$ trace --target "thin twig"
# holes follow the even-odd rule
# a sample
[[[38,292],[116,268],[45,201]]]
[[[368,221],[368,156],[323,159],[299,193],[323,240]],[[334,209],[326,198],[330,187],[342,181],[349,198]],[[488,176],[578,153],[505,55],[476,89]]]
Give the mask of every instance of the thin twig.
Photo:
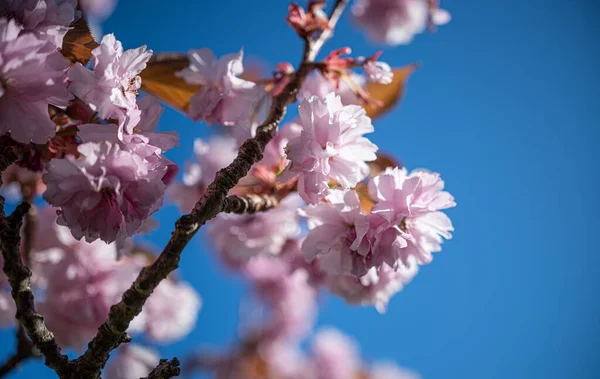
[[[0,378],[2,378],[13,370],[26,360],[34,357],[38,357],[39,355],[32,342],[29,340],[23,327],[19,326],[17,329],[17,347],[16,351],[5,363],[0,366]]]
[[[176,357],[169,361],[166,359],[161,359],[159,365],[153,370],[150,373],[146,378],[140,378],[143,379],[169,379],[173,377],[179,376],[181,371],[179,367],[180,366],[180,362]]]

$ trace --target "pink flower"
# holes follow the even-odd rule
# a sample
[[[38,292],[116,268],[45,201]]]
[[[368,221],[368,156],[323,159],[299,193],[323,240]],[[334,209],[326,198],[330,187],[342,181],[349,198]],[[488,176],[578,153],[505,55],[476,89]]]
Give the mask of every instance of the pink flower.
[[[196,319],[201,306],[201,300],[199,296],[192,287],[183,282],[176,282],[171,279],[165,279],[159,285],[150,297],[144,307],[141,314],[137,317],[142,320],[144,331],[151,340],[163,343],[173,342],[187,335],[195,325]]]
[[[455,206],[454,198],[448,192],[443,191],[444,183],[438,174],[421,171],[414,171],[408,175],[406,169],[388,168],[385,172],[377,176],[369,184],[369,191],[371,196],[377,203],[370,212],[382,218],[382,223],[378,230],[388,228],[399,229],[406,233],[407,246],[397,249],[390,249],[386,246],[385,236],[378,237],[374,248],[377,256],[377,261],[386,263],[390,266],[396,268],[400,262],[406,265],[410,264],[409,257],[414,256],[419,264],[429,263],[432,259],[432,253],[441,251],[442,236],[447,239],[451,238],[450,232],[454,230],[450,220],[445,214],[438,211]]]
[[[130,344],[120,346],[118,351],[118,355],[111,360],[105,374],[107,379],[138,379],[147,376],[159,363],[160,359],[156,352],[140,345]]]
[[[357,344],[354,340],[335,329],[327,328],[319,331],[314,338],[312,346],[312,352],[315,368],[314,379],[345,379],[359,377],[361,366],[361,362]]]
[[[373,230],[368,216],[361,214],[360,209],[360,203],[356,192],[348,191],[334,190],[326,198],[327,202],[323,202],[316,205],[310,206],[302,211],[302,215],[307,217],[310,230],[302,244],[302,251],[308,263],[316,260],[320,269],[331,275],[342,275],[347,274],[359,277],[365,274],[372,265],[370,261],[372,256]]]
[[[395,270],[384,263],[378,271],[374,266],[363,276],[359,278],[349,275],[330,276],[328,280],[328,285],[332,293],[336,294],[342,297],[350,304],[359,304],[365,306],[374,305],[381,314],[386,311],[388,302],[392,296],[403,289],[404,285],[409,283],[418,271],[418,265],[414,262],[407,266],[401,265]]]
[[[186,163],[182,183],[176,183],[170,186],[169,191],[169,198],[177,203],[182,212],[187,212],[191,211],[196,203],[204,193],[209,184],[213,181],[217,172],[231,163],[235,158],[237,154],[237,144],[234,138],[223,136],[214,136],[207,142],[197,139],[194,142],[194,152],[196,157],[196,161],[192,163]]]
[[[10,132],[13,139],[19,142],[26,143],[32,142],[42,144],[55,135],[56,126],[50,119],[48,112],[48,105],[66,105],[70,96],[66,87],[66,70],[69,64],[56,49],[52,43],[39,38],[33,33],[20,33],[22,29],[13,19],[0,18],[0,135]]]
[[[141,86],[141,79],[138,75],[145,67],[152,54],[152,50],[146,50],[146,46],[124,51],[121,43],[115,39],[113,33],[103,37],[100,46],[92,50],[92,70],[88,69],[79,63],[75,64],[68,72],[68,76],[71,83],[69,88],[74,95],[85,102],[104,119],[117,119],[127,133],[131,134],[139,121],[141,112],[136,102],[137,92]]]
[[[215,249],[221,256],[225,263],[233,267],[237,267],[246,262],[252,257],[259,255],[278,255],[287,240],[298,235],[300,231],[299,221],[296,211],[301,201],[297,196],[289,195],[276,207],[264,212],[249,214],[220,214],[210,223],[208,232]]]
[[[258,256],[251,259],[244,268],[245,273],[252,283],[258,296],[270,306],[270,316],[266,325],[260,327],[263,340],[298,339],[304,336],[312,327],[316,313],[316,290],[308,282],[308,273],[302,269],[298,269],[292,272],[289,264],[278,257],[268,256]],[[264,325],[265,321],[263,315],[260,320]]]
[[[77,0],[2,0],[0,3],[0,15],[13,17],[23,26],[24,32],[28,32],[35,33],[39,39],[51,42],[57,48],[61,48],[64,35],[68,32],[69,26],[75,19],[75,12],[77,4]]]
[[[146,221],[158,208],[162,203],[162,196],[166,187],[163,178],[167,172],[167,167],[135,152],[124,150],[115,143],[87,143],[80,145],[78,149],[82,156],[76,158],[69,156],[63,159],[52,159],[43,178],[48,188],[43,196],[51,204],[60,209],[58,223],[69,227],[74,237],[78,239],[84,237],[90,242],[99,238],[107,242],[124,239],[140,231]]]
[[[221,123],[228,126],[248,123],[255,103],[262,91],[253,83],[240,78],[243,71],[243,66],[242,62],[243,52],[229,54],[217,59],[210,49],[203,48],[196,50],[190,50],[188,54],[190,66],[179,72],[178,76],[184,78],[186,82],[193,84],[199,84],[203,86],[190,100],[189,116],[195,120],[201,119],[209,124],[216,123]]]
[[[123,292],[128,288],[139,272],[139,266],[128,259],[116,261],[117,249],[115,244],[108,245],[100,241],[88,243],[82,241],[68,246],[57,247],[38,253],[43,255],[54,254],[54,263],[48,262],[41,266],[47,279],[47,286],[43,303],[39,304],[39,310],[43,315],[48,326],[54,333],[58,342],[61,346],[82,349],[96,333],[99,326],[105,321],[111,306],[119,300]]]
[[[371,39],[377,42],[383,42],[390,45],[409,44],[415,35],[424,32],[430,20],[430,12],[433,12],[432,22],[436,24],[442,24],[448,22],[449,18],[430,9],[429,0],[358,0],[352,8],[355,20],[358,24],[365,28]]]
[[[349,188],[354,186],[368,175],[369,169],[365,162],[375,160],[377,147],[362,135],[374,131],[370,120],[362,107],[354,105],[343,106],[339,97],[332,93],[323,100],[315,96],[303,100],[299,107],[300,123],[303,128],[300,136],[290,141],[288,148],[288,158],[291,162],[290,171],[299,173],[298,184],[298,192],[306,202],[311,203],[317,202],[329,193],[329,184],[330,180],[337,182],[343,188]]]

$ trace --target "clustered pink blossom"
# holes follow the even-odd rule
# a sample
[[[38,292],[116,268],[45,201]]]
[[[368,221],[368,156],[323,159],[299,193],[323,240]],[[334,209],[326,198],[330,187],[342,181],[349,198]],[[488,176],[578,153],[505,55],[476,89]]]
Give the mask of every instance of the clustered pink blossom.
[[[302,127],[300,136],[291,140],[288,146],[288,158],[291,162],[290,169],[293,173],[298,173],[298,192],[307,203],[317,203],[330,192],[329,185],[332,181],[344,188],[351,188],[368,175],[369,169],[366,162],[375,160],[377,147],[362,135],[375,131],[369,118],[366,114],[364,108],[356,105],[343,106],[339,97],[332,93],[323,99],[313,96],[302,101],[299,107],[300,123]]]
[[[66,105],[70,97],[66,84],[66,70],[70,65],[57,50],[55,45],[33,33],[22,33],[23,27],[14,20],[0,17],[0,135],[10,132],[12,138],[19,142],[26,143],[32,142],[42,144],[55,135],[56,126],[51,120],[48,113],[48,104],[59,105]]]
[[[246,124],[248,123],[255,104],[260,94],[260,89],[252,82],[245,80],[240,77],[243,72],[243,52],[229,54],[217,59],[210,49],[204,48],[189,51],[188,55],[190,66],[177,74],[190,84],[199,84],[203,86],[190,100],[190,108],[188,112],[189,116],[195,120],[201,119],[209,124],[218,123],[228,126]]]
[[[353,191],[333,190],[322,202],[302,210],[302,214],[307,218],[310,229],[302,244],[302,251],[307,261],[316,263],[320,270],[327,274],[326,282],[332,292],[343,297],[350,303],[375,306],[381,312],[385,311],[389,299],[416,275],[419,264],[431,263],[432,253],[441,250],[442,237],[449,239],[453,229],[450,220],[441,210],[455,206],[453,197],[443,189],[444,185],[438,174],[420,171],[408,174],[405,169],[389,168],[369,182],[370,197],[376,202],[368,215],[361,211],[359,196]]]
[[[150,160],[134,151],[124,150],[119,145],[108,142],[90,143],[79,145],[80,158],[68,156],[64,159],[53,159],[49,164],[44,179],[48,189],[44,193],[44,199],[59,209],[58,223],[69,227],[74,237],[78,239],[84,237],[89,243],[99,238],[107,242],[111,242],[129,237],[140,231],[148,217],[154,213],[162,203],[162,196],[166,188],[163,178],[167,172],[167,167],[159,162]]]
[[[443,25],[450,21],[449,13],[438,8],[432,9],[430,4],[431,0],[357,0],[352,9],[356,23],[365,28],[372,40],[392,45],[407,44],[411,42],[416,34],[422,33],[427,28],[429,21],[436,25]]]
[[[405,265],[410,265],[410,257],[414,257],[420,265],[432,262],[432,253],[441,251],[442,237],[450,240],[453,229],[450,219],[441,211],[455,206],[454,197],[444,190],[444,182],[437,173],[432,173],[424,171],[414,171],[409,174],[405,168],[389,168],[369,182],[369,193],[376,203],[371,212],[384,220],[384,224],[379,228],[398,228],[406,241],[406,245],[399,249],[386,250],[377,260],[386,263],[392,267],[396,267],[401,263]],[[384,237],[377,239],[376,244],[386,243]]]
[[[100,45],[92,51],[91,71],[80,63],[75,64],[69,71],[68,76],[71,83],[69,88],[74,95],[85,102],[103,119],[116,119],[125,132],[131,133],[139,121],[141,112],[136,102],[137,92],[141,86],[141,79],[138,75],[145,67],[152,54],[152,50],[146,50],[146,46],[124,51],[121,42],[117,40],[112,33],[103,37]]]
[[[14,17],[19,24],[22,25],[24,33],[34,33],[39,39],[51,42],[58,48],[62,47],[63,38],[69,29],[69,25],[76,19],[76,15],[77,0],[0,0],[0,17]]]

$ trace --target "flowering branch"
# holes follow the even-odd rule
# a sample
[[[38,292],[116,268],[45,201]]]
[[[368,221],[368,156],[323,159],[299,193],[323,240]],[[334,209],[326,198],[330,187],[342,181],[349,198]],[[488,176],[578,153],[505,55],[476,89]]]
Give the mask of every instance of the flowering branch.
[[[12,289],[11,294],[16,304],[17,310],[16,317],[33,343],[45,357],[45,364],[57,372],[59,377],[63,377],[67,370],[69,361],[66,355],[62,354],[60,348],[57,344],[53,334],[45,327],[43,316],[36,312],[34,304],[34,297],[31,285],[31,272],[23,263],[20,252],[20,230],[25,216],[30,209],[30,205],[25,202],[21,203],[9,217],[4,214],[4,198],[0,196],[0,247],[4,261],[4,272],[7,276]]]
[[[125,291],[120,302],[112,306],[107,319],[100,328],[85,353],[74,361],[74,375],[79,379],[97,379],[102,368],[107,362],[110,352],[119,346],[122,337],[133,318],[141,312],[143,305],[161,281],[177,268],[183,250],[201,226],[224,210],[228,191],[234,187],[240,179],[246,175],[254,163],[261,160],[265,146],[274,136],[276,129],[286,113],[287,106],[296,100],[296,96],[304,80],[314,68],[313,62],[323,44],[330,38],[333,29],[347,3],[347,0],[337,0],[330,17],[329,29],[323,32],[314,40],[305,42],[303,58],[299,67],[283,90],[274,98],[265,121],[258,128],[255,137],[247,140],[241,145],[237,156],[231,164],[217,173],[213,182],[208,187],[204,195],[196,204],[191,213],[183,216],[176,221],[175,228],[169,241],[158,258],[153,263],[142,270],[130,288]]]
[[[150,373],[147,377],[141,379],[169,379],[178,376],[180,373],[180,361],[176,358],[174,358],[170,361],[165,359],[161,359],[159,365],[153,370]]]

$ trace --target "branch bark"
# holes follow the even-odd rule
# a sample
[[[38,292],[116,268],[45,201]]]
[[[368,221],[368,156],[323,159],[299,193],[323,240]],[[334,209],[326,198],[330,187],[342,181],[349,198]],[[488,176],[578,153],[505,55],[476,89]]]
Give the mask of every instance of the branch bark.
[[[279,199],[273,195],[258,195],[250,194],[252,195],[240,196],[229,196],[225,199],[222,212],[229,213],[234,213],[238,214],[251,213],[266,211],[277,206],[279,203]]]
[[[173,377],[179,376],[180,372],[180,361],[176,358],[174,358],[170,361],[165,359],[161,359],[159,365],[153,370],[150,373],[146,378],[140,378],[143,379],[169,379]]]
[[[4,198],[0,196],[0,247],[4,261],[4,271],[12,289],[11,294],[16,304],[17,310],[16,317],[33,343],[45,357],[45,364],[54,370],[62,379],[67,373],[69,361],[66,355],[63,355],[55,340],[54,335],[45,327],[43,316],[36,312],[34,304],[34,297],[31,285],[31,272],[24,264],[20,252],[20,230],[25,216],[30,209],[30,205],[25,202],[20,204],[11,215],[7,217],[4,212]]]

